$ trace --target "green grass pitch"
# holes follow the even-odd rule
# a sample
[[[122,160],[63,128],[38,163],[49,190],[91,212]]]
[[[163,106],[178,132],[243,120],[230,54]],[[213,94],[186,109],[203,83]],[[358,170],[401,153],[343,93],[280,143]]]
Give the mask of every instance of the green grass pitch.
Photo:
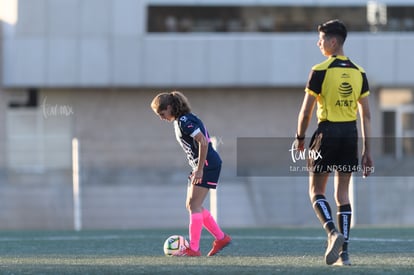
[[[228,228],[224,230],[233,237],[233,243],[216,256],[193,258],[163,256],[163,241],[169,236],[175,234],[187,235],[186,229],[118,230],[107,230],[74,232],[66,231],[0,231],[0,274],[210,274],[306,274],[414,274],[414,228],[390,228],[356,227],[351,232],[350,256],[354,266],[346,267],[327,266],[324,262],[325,234],[321,228],[277,228],[245,229]],[[203,255],[208,253],[213,239],[205,230],[202,235],[201,248]]]

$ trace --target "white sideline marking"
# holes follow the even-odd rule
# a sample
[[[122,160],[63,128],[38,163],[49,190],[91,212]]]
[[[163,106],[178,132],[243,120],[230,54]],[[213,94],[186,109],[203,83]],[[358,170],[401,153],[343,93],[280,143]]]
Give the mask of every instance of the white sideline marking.
[[[158,236],[150,234],[151,235],[141,234],[132,234],[130,235],[110,235],[88,236],[56,236],[34,237],[0,237],[0,242],[27,241],[72,241],[95,240],[106,240],[129,239],[158,239],[163,237],[162,235]],[[276,236],[240,235],[230,235],[235,240],[288,240],[293,241],[297,240],[310,241],[317,241],[326,240],[326,237],[316,236],[317,237],[306,236],[288,237]],[[414,242],[414,239],[386,238],[363,238],[355,237],[350,240],[365,242],[382,242],[387,243],[410,242]]]
[[[0,237],[0,242],[19,241],[71,241],[92,240],[109,240],[126,238],[126,236],[108,235],[104,235],[100,236],[58,236],[36,237]]]
[[[313,237],[306,236],[302,237],[290,237],[268,236],[233,236],[232,234],[232,238],[239,239],[244,239],[265,240],[300,240],[311,241],[315,240],[319,241],[322,240],[326,240],[326,237],[319,237],[321,236]],[[352,237],[349,239],[353,240],[365,242],[414,242],[414,239],[409,239],[387,238],[366,238]]]

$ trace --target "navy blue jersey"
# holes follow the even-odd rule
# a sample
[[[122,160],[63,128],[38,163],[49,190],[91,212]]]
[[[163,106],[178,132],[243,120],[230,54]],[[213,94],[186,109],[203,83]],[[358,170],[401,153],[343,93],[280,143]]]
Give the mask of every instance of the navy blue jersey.
[[[221,165],[221,159],[217,152],[213,149],[211,141],[207,130],[201,120],[197,116],[192,113],[188,113],[178,118],[174,123],[175,132],[177,140],[183,149],[187,156],[190,166],[194,169],[197,167],[198,163],[199,146],[197,141],[194,138],[197,134],[201,132],[206,138],[208,142],[208,150],[205,164],[205,168],[209,167],[213,168]]]

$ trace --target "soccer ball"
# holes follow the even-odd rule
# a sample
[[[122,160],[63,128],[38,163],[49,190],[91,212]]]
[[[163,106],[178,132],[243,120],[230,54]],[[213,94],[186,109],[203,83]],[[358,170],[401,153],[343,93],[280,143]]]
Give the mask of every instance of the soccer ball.
[[[182,251],[189,247],[189,243],[188,242],[183,236],[179,235],[172,235],[165,240],[163,248],[165,255],[170,256],[178,256],[182,255]]]

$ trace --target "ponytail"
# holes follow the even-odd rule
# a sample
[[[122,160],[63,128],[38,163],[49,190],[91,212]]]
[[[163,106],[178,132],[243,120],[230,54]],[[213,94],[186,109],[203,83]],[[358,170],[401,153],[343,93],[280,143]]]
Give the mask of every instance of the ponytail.
[[[151,108],[156,111],[158,112],[167,109],[168,104],[169,105],[173,108],[171,114],[176,118],[177,118],[187,113],[191,112],[191,108],[188,99],[181,92],[177,91],[171,91],[173,92],[165,93],[161,93],[156,96],[151,103]]]
[[[172,91],[170,94],[172,97],[173,98],[171,106],[172,106],[172,115],[177,118],[187,113],[191,112],[191,108],[188,100],[181,92],[177,91]]]

